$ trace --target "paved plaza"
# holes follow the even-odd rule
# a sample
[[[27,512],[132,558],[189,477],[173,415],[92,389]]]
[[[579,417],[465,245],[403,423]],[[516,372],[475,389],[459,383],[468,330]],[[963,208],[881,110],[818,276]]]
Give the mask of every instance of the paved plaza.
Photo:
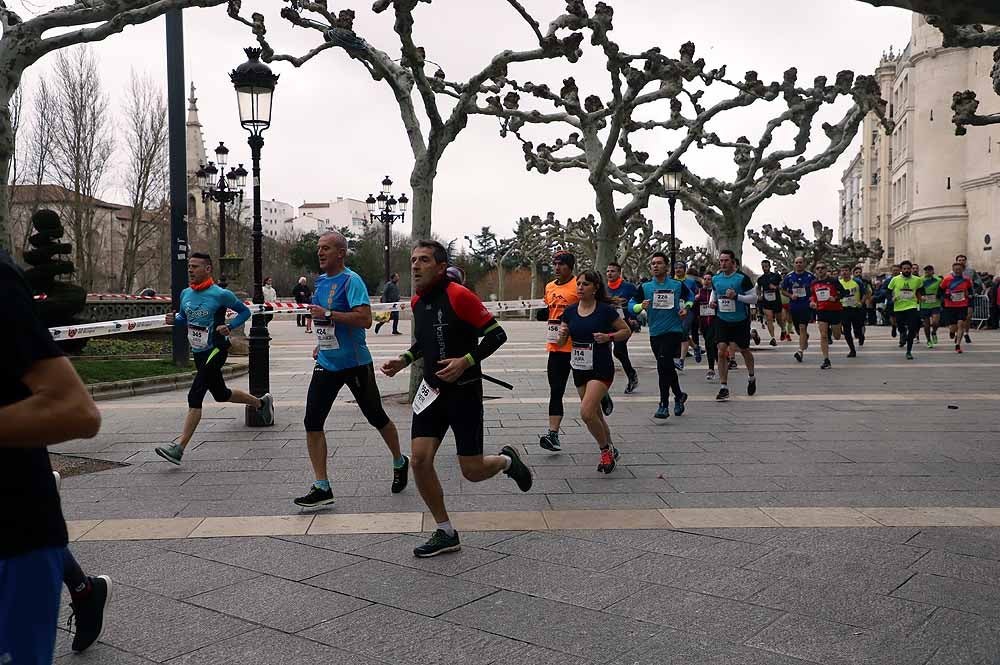
[[[279,662],[531,664],[842,664],[943,665],[1000,663],[1000,421],[996,419],[1000,334],[976,332],[964,355],[953,354],[943,330],[940,348],[919,347],[907,362],[886,328],[874,328],[858,359],[847,359],[843,343],[834,344],[833,370],[821,372],[816,335],[803,365],[794,361],[795,344],[757,347],[759,393],[747,398],[744,364],[729,377],[734,399],[716,404],[717,383],[704,380],[706,366],[689,360],[681,383],[691,396],[686,414],[657,427],[649,420],[657,401],[654,364],[645,331],[629,343],[642,382],[636,395],[622,396],[623,380],[613,387],[616,408],[609,422],[623,457],[611,476],[597,473],[598,450],[579,419],[576,396],[567,398],[560,455],[536,445],[548,422],[543,323],[504,321],[511,341],[485,363],[485,372],[515,385],[514,392],[486,384],[486,452],[517,445],[536,475],[533,491],[522,495],[505,475],[477,485],[461,479],[449,436],[438,455],[438,470],[464,547],[460,553],[419,561],[410,552],[433,526],[413,483],[400,495],[390,495],[391,463],[386,448],[344,390],[327,423],[334,508],[305,514],[290,502],[312,482],[302,422],[314,338],[284,319],[272,322],[271,383],[276,405],[276,425],[259,431],[244,428],[242,407],[206,403],[205,418],[179,468],[156,457],[152,447],[175,440],[187,407],[185,390],[100,403],[104,424],[98,438],[55,446],[53,451],[127,463],[122,468],[63,480],[61,493],[75,553],[89,574],[111,574],[115,593],[101,642],[83,655],[70,654],[68,634],[60,630],[57,663],[273,664]],[[395,396],[407,390],[408,374],[379,378],[387,408],[408,451],[409,411]],[[401,322],[405,336],[368,335],[377,365],[409,346],[409,322]]]

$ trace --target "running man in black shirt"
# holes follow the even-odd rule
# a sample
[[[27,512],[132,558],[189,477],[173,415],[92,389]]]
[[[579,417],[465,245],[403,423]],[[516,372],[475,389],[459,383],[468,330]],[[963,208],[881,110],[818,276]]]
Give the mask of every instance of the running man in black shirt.
[[[766,326],[771,338],[769,343],[772,347],[777,345],[774,331],[775,319],[777,319],[783,336],[783,322],[781,321],[782,309],[780,289],[782,279],[778,274],[771,271],[771,261],[764,259],[761,264],[763,273],[757,280],[758,300],[758,308],[763,311],[766,318]]]
[[[0,369],[0,615],[0,662],[21,665],[50,665],[53,657],[61,589],[69,560],[67,531],[46,447],[69,440],[95,437],[100,425],[100,414],[78,375],[34,313],[31,292],[21,273],[6,253],[0,250],[0,287],[5,296],[5,305],[0,311],[0,344],[6,353]]]
[[[441,486],[434,468],[435,455],[448,429],[454,433],[461,472],[468,481],[481,482],[503,472],[513,479],[521,491],[529,491],[533,475],[512,446],[504,446],[498,455],[483,456],[483,398],[481,362],[506,343],[506,333],[474,293],[445,276],[448,265],[447,250],[437,241],[419,241],[410,256],[415,294],[411,301],[415,342],[403,356],[382,365],[382,371],[390,378],[419,358],[423,359],[422,381],[413,401],[411,468],[420,494],[437,523],[437,529],[427,543],[414,549],[415,557],[429,557],[461,549],[458,533],[450,523]]]

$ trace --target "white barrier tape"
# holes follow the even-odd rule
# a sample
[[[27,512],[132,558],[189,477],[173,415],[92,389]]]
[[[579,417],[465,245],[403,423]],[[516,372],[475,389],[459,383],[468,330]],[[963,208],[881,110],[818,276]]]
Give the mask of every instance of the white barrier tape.
[[[57,341],[127,333],[142,330],[149,330],[168,326],[163,315],[152,316],[79,325],[54,327],[49,329],[53,339]],[[518,300],[516,301],[488,301],[483,303],[487,310],[492,312],[515,311],[547,307],[543,300]],[[273,315],[288,314],[300,314],[308,311],[308,306],[291,303],[266,303],[262,305],[250,305],[251,313],[265,313]],[[373,312],[410,311],[410,301],[394,303],[375,303],[371,305]],[[231,310],[226,313],[228,319],[234,318],[237,314]],[[273,310],[265,310],[267,306],[277,307]]]

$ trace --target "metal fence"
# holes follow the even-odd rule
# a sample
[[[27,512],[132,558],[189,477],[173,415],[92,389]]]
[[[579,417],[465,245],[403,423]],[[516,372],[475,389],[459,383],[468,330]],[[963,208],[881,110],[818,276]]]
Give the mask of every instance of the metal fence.
[[[987,295],[982,294],[973,296],[973,312],[972,319],[973,325],[979,328],[985,327],[990,317],[990,303]]]

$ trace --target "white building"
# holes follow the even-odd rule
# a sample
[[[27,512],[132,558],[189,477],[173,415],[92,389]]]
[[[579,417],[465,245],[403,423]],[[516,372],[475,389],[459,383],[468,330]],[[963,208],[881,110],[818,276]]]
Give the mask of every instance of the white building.
[[[1000,100],[992,86],[993,48],[943,48],[941,33],[918,14],[914,14],[911,42],[900,56],[884,56],[875,73],[896,125],[893,136],[886,136],[873,116],[866,119],[862,132],[860,209],[860,238],[867,242],[880,238],[886,250],[880,269],[906,259],[922,264],[933,264],[939,273],[946,273],[957,254],[967,254],[970,265],[981,271],[1000,272],[1000,245],[995,252],[993,240],[1000,237],[1000,126],[969,127],[967,136],[957,137],[952,120],[951,100],[955,91],[974,90],[981,103],[979,114],[988,115],[1000,112]],[[841,206],[841,228],[853,227],[852,209]],[[844,200],[857,177],[854,169],[848,169],[844,178]]]
[[[862,185],[863,173],[861,154],[860,152],[852,161],[842,178],[843,188],[840,192],[840,211],[839,238],[843,240],[849,238],[864,240],[866,236],[863,220],[862,207],[862,198],[864,189]]]
[[[357,199],[338,197],[333,201],[316,203],[304,202],[298,209],[298,216],[311,218],[317,220],[317,230],[321,232],[330,229],[337,229],[346,227],[357,233],[362,233],[371,219],[365,202]]]

